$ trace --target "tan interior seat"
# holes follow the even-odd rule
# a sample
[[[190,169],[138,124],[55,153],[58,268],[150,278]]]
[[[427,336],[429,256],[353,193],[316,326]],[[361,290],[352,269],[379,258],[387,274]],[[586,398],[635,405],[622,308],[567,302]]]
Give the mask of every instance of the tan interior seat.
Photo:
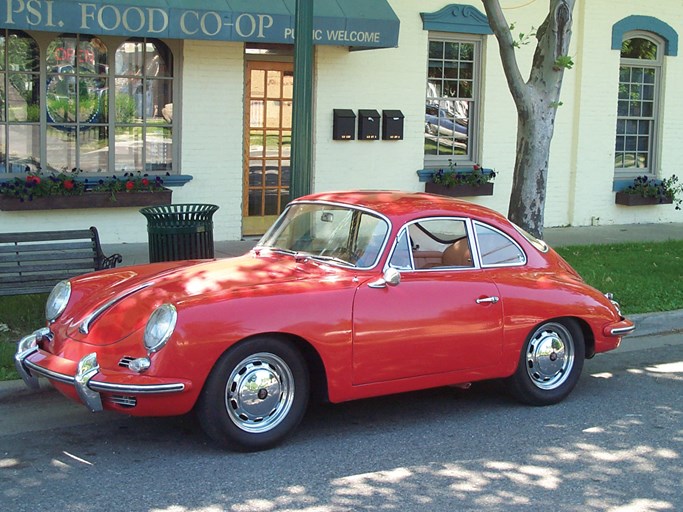
[[[463,238],[458,240],[444,250],[442,257],[442,266],[453,267],[469,267],[473,266],[470,249],[467,238]]]

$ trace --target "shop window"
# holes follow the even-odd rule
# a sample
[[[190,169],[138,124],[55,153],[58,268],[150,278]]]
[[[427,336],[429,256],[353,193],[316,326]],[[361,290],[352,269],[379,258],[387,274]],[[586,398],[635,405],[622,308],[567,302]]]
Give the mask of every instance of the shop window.
[[[112,50],[103,39],[86,35],[63,34],[51,39],[42,52],[35,40],[23,32],[0,31],[0,173],[21,173],[28,171],[57,172],[79,168],[85,175],[110,175],[134,171],[176,174],[173,163],[173,57],[169,48],[162,41],[147,39],[130,39]],[[41,71],[45,77],[45,85],[41,87]]]
[[[39,88],[40,80],[39,49],[34,39],[22,32],[0,31],[0,174],[24,172],[27,166],[35,168],[39,160],[39,131],[40,109]]]
[[[115,168],[119,170],[172,171],[173,104],[172,57],[170,50],[161,41],[141,40],[131,40],[118,47],[115,58],[115,143],[116,149]]]
[[[632,33],[626,35],[621,47],[617,120],[615,148],[615,177],[628,177],[650,173],[654,173],[658,139],[659,92],[662,70],[662,42],[649,33]]]

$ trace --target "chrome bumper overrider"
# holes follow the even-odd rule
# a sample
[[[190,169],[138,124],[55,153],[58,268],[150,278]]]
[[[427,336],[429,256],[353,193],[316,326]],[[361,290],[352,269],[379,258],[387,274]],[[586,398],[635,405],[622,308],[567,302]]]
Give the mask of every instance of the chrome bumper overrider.
[[[185,383],[155,384],[120,384],[93,380],[100,372],[97,356],[94,352],[85,356],[78,362],[77,371],[74,376],[56,372],[35,363],[28,359],[33,354],[39,351],[38,341],[51,333],[48,328],[42,328],[23,338],[19,341],[17,351],[15,355],[15,365],[18,372],[28,387],[35,389],[39,387],[37,376],[42,376],[61,383],[75,386],[78,395],[81,400],[91,411],[96,412],[103,410],[100,392],[121,393],[134,395],[141,394],[153,394],[182,392],[185,388]]]

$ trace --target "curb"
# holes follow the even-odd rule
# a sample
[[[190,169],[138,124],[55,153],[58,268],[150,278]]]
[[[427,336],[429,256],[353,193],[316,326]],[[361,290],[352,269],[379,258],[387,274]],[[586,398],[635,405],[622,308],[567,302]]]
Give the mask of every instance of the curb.
[[[637,338],[655,335],[661,335],[679,332],[683,332],[683,309],[666,312],[650,313],[630,315],[628,318],[635,322],[636,326],[634,333],[628,336],[627,339]],[[9,399],[17,398],[31,395],[54,389],[46,379],[39,379],[40,385],[39,389],[34,390],[27,387],[22,380],[0,381],[0,404]]]

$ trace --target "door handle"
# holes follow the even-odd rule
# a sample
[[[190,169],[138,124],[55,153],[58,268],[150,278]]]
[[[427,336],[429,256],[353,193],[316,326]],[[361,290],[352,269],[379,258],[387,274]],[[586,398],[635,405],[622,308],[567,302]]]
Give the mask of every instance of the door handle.
[[[482,304],[489,303],[495,304],[500,301],[499,297],[495,296],[490,296],[492,297],[485,297],[476,299],[476,303],[478,304]]]

